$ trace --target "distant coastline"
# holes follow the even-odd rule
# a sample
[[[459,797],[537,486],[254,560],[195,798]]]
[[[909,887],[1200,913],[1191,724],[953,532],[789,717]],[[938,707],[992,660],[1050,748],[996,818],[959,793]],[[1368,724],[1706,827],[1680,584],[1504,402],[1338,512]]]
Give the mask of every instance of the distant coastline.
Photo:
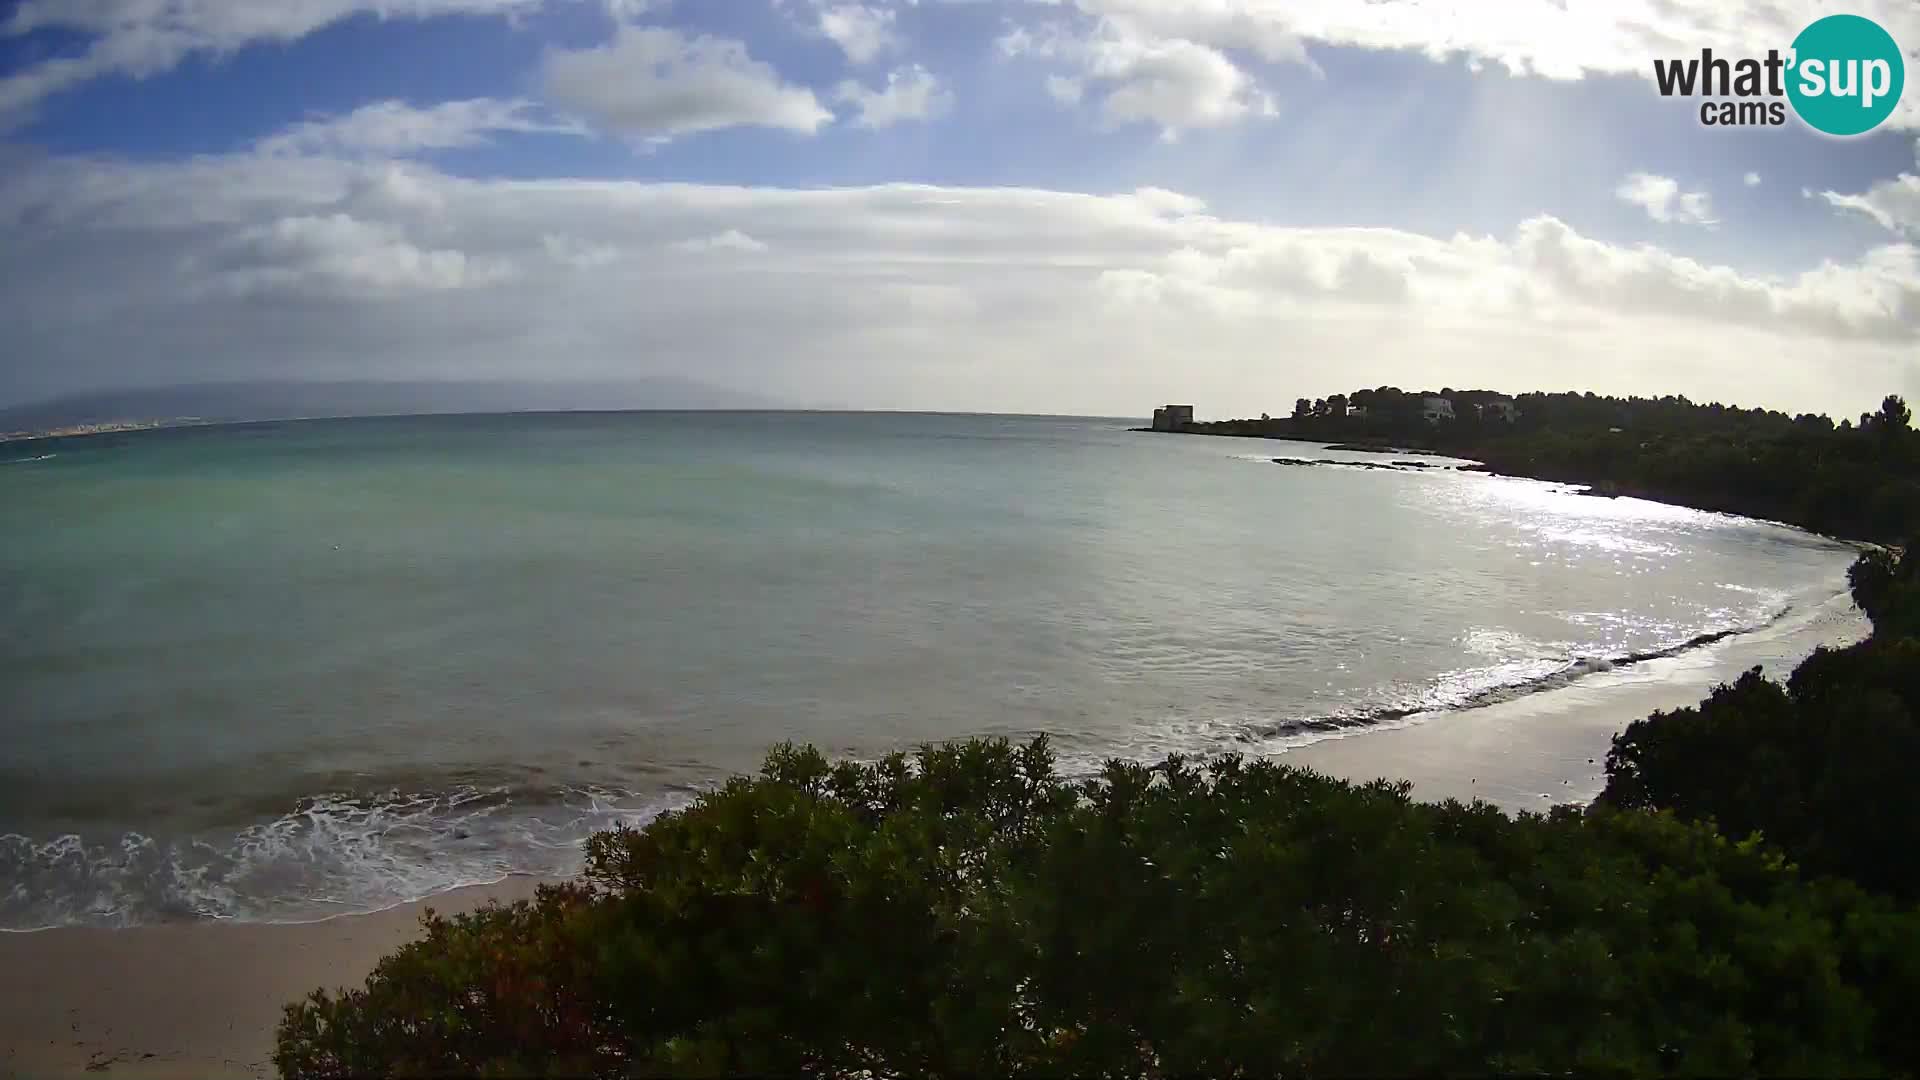
[[[1348,452],[1441,455],[1474,461],[1473,471],[1581,486],[1592,496],[1633,498],[1787,524],[1836,539],[1877,544],[1901,544],[1920,527],[1920,460],[1909,408],[1897,394],[1886,397],[1878,411],[1836,422],[1823,415],[1697,404],[1683,397],[1617,398],[1568,392],[1510,395],[1486,390],[1405,391],[1383,386],[1317,400],[1299,399],[1291,416],[1211,421],[1187,421],[1192,406],[1165,406],[1148,432],[1309,442]]]
[[[0,444],[38,441],[175,427],[202,426],[210,422],[191,418],[181,418],[170,420],[142,420],[81,424],[42,430],[0,432]]]

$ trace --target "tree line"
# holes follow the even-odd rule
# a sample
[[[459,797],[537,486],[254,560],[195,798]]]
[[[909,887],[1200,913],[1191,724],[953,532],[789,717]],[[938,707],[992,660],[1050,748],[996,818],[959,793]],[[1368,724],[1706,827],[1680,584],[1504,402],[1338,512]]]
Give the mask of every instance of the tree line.
[[[1920,434],[1913,429],[1911,410],[1901,397],[1889,394],[1877,411],[1837,422],[1823,415],[1694,403],[1683,396],[1618,398],[1585,393],[1527,393],[1511,398],[1489,390],[1406,391],[1386,386],[1316,400],[1300,399],[1289,417],[1196,423],[1190,433],[1382,443],[1474,458],[1491,471],[1590,486],[1599,494],[1632,496],[1786,522],[1831,535],[1893,543],[1920,530]],[[1453,403],[1454,419],[1429,421],[1421,406],[1426,397],[1444,397]],[[1513,420],[1484,407],[1505,400],[1515,406]]]

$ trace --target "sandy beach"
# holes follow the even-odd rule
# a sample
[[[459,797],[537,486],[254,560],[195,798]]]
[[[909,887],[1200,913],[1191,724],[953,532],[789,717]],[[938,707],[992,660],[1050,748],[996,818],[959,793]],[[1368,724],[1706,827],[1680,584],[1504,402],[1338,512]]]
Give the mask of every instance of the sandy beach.
[[[493,886],[463,889],[373,914],[293,925],[214,923],[112,930],[62,929],[0,935],[0,1080],[65,1076],[270,1077],[272,1033],[283,1006],[313,988],[358,984],[381,956],[414,935],[423,907],[450,912],[531,895],[535,880],[519,876]],[[1358,781],[1385,775],[1412,780],[1417,799],[1482,798],[1512,812],[1591,800],[1604,785],[1603,761],[1613,733],[1650,712],[1695,703],[1715,685],[1758,663],[1779,678],[1816,646],[1845,644],[1864,636],[1868,624],[1841,599],[1785,625],[1672,658],[1593,675],[1565,689],[1300,747],[1284,759]]]
[[[1784,679],[1798,663],[1817,648],[1846,646],[1867,637],[1872,626],[1852,605],[1850,597],[1840,593],[1815,610],[1801,612],[1774,627],[1676,656],[1591,675],[1565,688],[1461,712],[1439,715],[1402,727],[1320,742],[1287,752],[1283,759],[1355,781],[1386,775],[1413,781],[1415,798],[1428,801],[1482,799],[1510,812],[1546,810],[1559,803],[1589,803],[1605,786],[1604,762],[1613,734],[1656,711],[1697,704],[1715,687],[1758,665],[1772,678]]]
[[[377,913],[303,924],[202,923],[112,930],[80,928],[0,935],[0,1078],[127,1076],[147,1078],[272,1077],[272,1034],[283,1006],[315,988],[359,984],[381,956],[415,935],[423,908],[452,912],[533,895],[535,880],[514,876],[498,884],[458,890]]]

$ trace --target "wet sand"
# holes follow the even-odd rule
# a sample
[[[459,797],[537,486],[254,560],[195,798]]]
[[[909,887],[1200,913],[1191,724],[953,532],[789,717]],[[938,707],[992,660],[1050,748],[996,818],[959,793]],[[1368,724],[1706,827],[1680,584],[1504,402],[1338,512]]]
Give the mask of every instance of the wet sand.
[[[80,1077],[211,1078],[272,1076],[272,1036],[283,1006],[315,988],[359,984],[383,955],[416,935],[421,910],[430,906],[442,912],[468,910],[496,897],[505,901],[533,895],[535,879],[517,876],[495,885],[458,890],[377,913],[304,924],[203,923],[118,929],[77,928],[0,934],[0,1078]]]
[[[1757,665],[1771,678],[1782,679],[1818,646],[1846,646],[1867,637],[1872,627],[1842,593],[1817,609],[1800,614],[1769,630],[1732,638],[1676,656],[1591,675],[1564,688],[1470,710],[1432,716],[1398,727],[1324,741],[1289,751],[1281,759],[1357,781],[1385,775],[1413,781],[1415,798],[1428,801],[1482,799],[1509,811],[1544,811],[1559,803],[1589,803],[1605,786],[1604,762],[1613,734],[1654,712],[1697,704],[1716,686]]]

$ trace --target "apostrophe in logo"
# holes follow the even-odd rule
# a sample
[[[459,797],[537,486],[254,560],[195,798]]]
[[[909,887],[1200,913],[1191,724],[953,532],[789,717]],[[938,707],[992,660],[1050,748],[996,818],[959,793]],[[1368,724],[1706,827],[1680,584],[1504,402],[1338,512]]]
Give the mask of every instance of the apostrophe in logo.
[[[1777,126],[1786,123],[1786,102],[1812,129],[1835,136],[1853,136],[1872,130],[1894,112],[1905,86],[1904,58],[1892,36],[1874,21],[1856,15],[1831,15],[1811,23],[1796,38],[1784,56],[1779,49],[1769,49],[1764,59],[1716,57],[1711,48],[1703,48],[1698,58],[1654,60],[1655,81],[1662,96],[1704,97],[1698,115],[1703,126]]]
[[[1873,21],[1856,15],[1830,15],[1811,24],[1794,40],[1788,95],[1796,112],[1808,125],[1830,135],[1849,136],[1867,132],[1885,120],[1897,105],[1904,87],[1904,65],[1901,51],[1889,33]]]

